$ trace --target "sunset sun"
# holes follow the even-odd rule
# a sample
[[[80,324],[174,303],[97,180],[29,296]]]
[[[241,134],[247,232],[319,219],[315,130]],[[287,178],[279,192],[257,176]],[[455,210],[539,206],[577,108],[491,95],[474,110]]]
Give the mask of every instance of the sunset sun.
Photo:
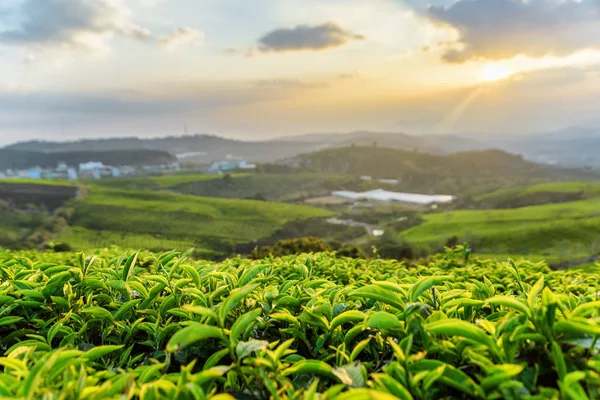
[[[479,75],[479,80],[482,82],[493,82],[501,80],[509,77],[515,72],[505,65],[501,64],[487,64],[481,71]]]

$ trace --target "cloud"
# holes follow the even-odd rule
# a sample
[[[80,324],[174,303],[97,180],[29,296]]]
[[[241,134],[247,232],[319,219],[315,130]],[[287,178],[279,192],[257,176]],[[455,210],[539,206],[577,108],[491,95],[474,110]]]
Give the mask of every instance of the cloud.
[[[589,73],[593,71],[593,67],[590,72],[584,68],[567,67],[563,68],[552,68],[528,72],[522,73],[515,76],[506,83],[516,85],[525,88],[539,88],[543,86],[556,87],[564,85],[568,85],[582,82],[587,78]]]
[[[190,28],[182,28],[165,38],[156,37],[147,29],[132,22],[131,17],[131,12],[124,4],[123,0],[24,0],[14,12],[20,16],[20,26],[14,26],[0,31],[0,44],[38,48],[49,48],[86,50],[90,51],[107,50],[105,42],[107,38],[115,36],[125,37],[137,41],[151,43],[168,43],[190,37],[192,33],[197,36],[199,32]]]
[[[600,48],[600,0],[460,0],[449,6],[443,7],[430,7],[427,16],[438,24],[448,25],[456,29],[460,35],[459,41],[450,46],[443,55],[445,62],[460,63],[473,59],[481,58],[491,60],[507,59],[522,54],[537,57],[552,55],[564,56],[585,48]]]
[[[204,39],[204,33],[196,29],[189,27],[178,28],[178,29],[168,36],[160,40],[163,46],[170,48],[172,48]]]
[[[331,48],[339,47],[351,41],[365,40],[364,36],[344,29],[331,21],[323,24],[314,26],[304,25],[299,25],[293,28],[287,28],[277,29],[268,33],[259,39],[259,47],[262,52],[279,52],[309,50],[321,50]]]
[[[325,82],[305,82],[300,80],[292,79],[273,79],[271,80],[260,80],[254,81],[254,85],[258,88],[263,89],[307,89],[324,88],[329,85]]]

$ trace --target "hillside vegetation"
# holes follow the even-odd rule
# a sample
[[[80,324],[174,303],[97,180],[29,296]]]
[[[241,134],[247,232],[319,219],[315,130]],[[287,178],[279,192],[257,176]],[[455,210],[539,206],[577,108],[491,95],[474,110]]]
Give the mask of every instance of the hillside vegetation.
[[[223,179],[218,175],[213,175],[193,173],[194,174],[178,174],[158,176],[151,176],[145,177],[141,176],[128,178],[126,177],[88,181],[87,184],[108,188],[128,190],[168,190],[174,187],[191,183],[200,182],[217,179]],[[234,174],[230,177],[244,176],[244,174]],[[210,197],[219,197],[217,196],[207,196]]]
[[[433,248],[440,248],[450,237],[456,236],[460,242],[468,242],[476,251],[484,253],[517,254],[539,254],[560,256],[567,259],[587,256],[600,253],[600,199],[592,199],[565,203],[544,205],[502,210],[468,210],[428,214],[424,215],[425,222],[400,233],[402,239],[412,244]]]
[[[269,201],[289,201],[327,195],[336,190],[365,190],[385,186],[377,183],[366,182],[355,176],[307,173],[267,174],[235,175],[230,177],[216,179],[191,181],[172,186],[170,189],[174,191],[197,196],[203,196],[229,198],[259,199]]]
[[[76,198],[79,188],[66,182],[56,182],[17,180],[0,181],[0,247],[17,248],[28,248],[40,245],[55,232],[64,228],[67,222],[65,217],[69,213],[63,208]]]
[[[75,248],[92,248],[112,244],[120,246],[137,246],[152,238],[148,245],[154,244],[153,248],[162,249],[182,249],[194,246],[204,249],[217,249],[229,254],[236,243],[250,242],[270,235],[289,221],[332,215],[329,211],[317,208],[277,203],[268,203],[257,201],[204,198],[164,192],[130,191],[111,189],[92,188],[87,198],[77,203],[69,228],[59,236],[59,240],[64,241]]]
[[[302,200],[310,197],[325,196],[336,190],[353,190],[360,191],[383,187],[393,189],[393,185],[382,184],[376,181],[370,182],[362,180],[358,176],[312,173],[235,173],[223,175],[193,174],[182,174],[151,177],[142,177],[109,179],[86,182],[91,185],[109,188],[131,190],[158,190],[169,191],[196,196],[238,199],[254,199],[266,201],[285,202]]]
[[[571,271],[552,272],[542,264],[467,260],[462,248],[427,265],[412,266],[381,260],[368,262],[339,258],[326,254],[295,256],[256,261],[232,259],[220,264],[187,259],[184,254],[120,253],[102,250],[93,255],[65,253],[12,253],[0,250],[0,269],[4,281],[1,299],[5,315],[0,318],[2,353],[0,379],[0,393],[4,398],[150,399],[270,399],[465,399],[591,399],[600,398],[600,365],[595,345],[600,329],[596,274]]]
[[[16,210],[0,201],[0,247],[15,248],[21,248],[25,243],[27,238],[37,229],[41,226],[48,223],[50,219],[49,215],[41,213],[29,213]]]
[[[514,208],[533,205],[564,202],[596,197],[600,196],[600,184],[593,182],[554,182],[532,185],[520,186],[502,189],[488,193],[475,197],[476,200],[480,202],[483,207],[492,208]]]
[[[78,187],[67,182],[42,181],[24,180],[0,180],[0,200],[17,209],[26,209],[31,208],[31,205],[49,210],[53,210],[59,207],[64,203],[72,199],[77,195]]]
[[[599,175],[592,171],[554,167],[532,163],[524,160],[519,156],[496,150],[475,151],[458,153],[447,155],[438,155],[375,147],[351,147],[347,148],[326,150],[301,156],[306,169],[313,172],[339,174],[347,174],[356,176],[365,175],[381,178],[393,178],[401,180],[398,189],[406,191],[417,191],[425,193],[441,192],[459,195],[467,193],[474,194],[473,189],[479,187],[486,191],[522,184],[530,184],[534,181],[558,180],[594,179]]]

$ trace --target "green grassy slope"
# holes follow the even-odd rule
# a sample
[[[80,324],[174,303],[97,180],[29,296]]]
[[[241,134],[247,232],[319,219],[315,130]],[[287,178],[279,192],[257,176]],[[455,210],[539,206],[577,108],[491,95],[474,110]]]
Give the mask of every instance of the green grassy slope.
[[[222,177],[217,175],[197,174],[175,174],[161,176],[122,178],[108,179],[89,181],[87,183],[93,186],[118,189],[133,190],[161,190],[168,189],[175,186],[193,182],[197,182],[208,181],[216,179],[221,179]],[[243,176],[245,174],[233,174],[232,177]]]
[[[55,186],[75,186],[74,182],[63,180],[41,180],[25,178],[12,178],[8,179],[0,179],[0,185],[23,184],[34,185]]]
[[[68,230],[58,238],[83,249],[109,243],[125,247],[153,238],[154,248],[182,248],[194,245],[204,248],[213,248],[227,243],[231,244],[249,242],[269,235],[289,221],[332,215],[328,211],[316,208],[277,203],[268,203],[257,201],[205,198],[162,192],[144,192],[94,188],[86,199],[78,203]]]
[[[306,169],[313,172],[358,175],[368,175],[385,178],[396,178],[401,180],[398,190],[407,191],[417,191],[425,193],[442,192],[463,196],[466,192],[478,187],[489,187],[488,191],[504,187],[548,181],[567,180],[592,180],[598,178],[598,172],[549,166],[531,163],[516,155],[497,150],[491,150],[464,152],[448,155],[437,155],[376,147],[351,147],[340,149],[330,149],[302,156]]]
[[[29,237],[40,228],[49,228],[53,226],[52,215],[56,210],[75,197],[77,193],[77,187],[68,182],[43,181],[23,179],[0,180],[0,247],[23,248],[30,245]]]
[[[498,190],[483,194],[475,197],[476,200],[491,208],[513,208],[531,205],[564,202],[591,198],[600,196],[600,184],[593,182],[553,182],[522,186],[512,187]]]
[[[245,199],[257,199],[271,201],[292,201],[305,198],[327,195],[336,190],[368,190],[381,187],[394,188],[377,182],[368,182],[361,180],[358,176],[312,173],[290,173],[286,174],[276,173],[252,174],[237,173],[229,176],[198,174],[110,179],[87,182],[92,186],[118,189],[135,190],[167,190],[184,194],[205,197]]]
[[[360,190],[383,186],[379,184],[366,182],[355,176],[325,174],[303,173],[301,174],[257,174],[242,176],[234,176],[230,179],[217,179],[192,181],[171,187],[172,190],[190,195],[229,198],[258,198],[270,201],[287,201],[310,197],[327,195],[336,190]]]
[[[31,213],[17,211],[13,209],[0,209],[0,247],[20,247],[29,235],[33,233],[35,229],[49,221],[49,216],[42,213],[30,214]]]
[[[456,236],[462,241],[466,241],[479,252],[490,253],[531,254],[554,255],[568,257],[583,256],[600,252],[600,199],[587,200],[503,210],[458,211],[425,215],[425,223],[400,233],[401,238],[416,245],[437,248],[443,245],[449,237]]]

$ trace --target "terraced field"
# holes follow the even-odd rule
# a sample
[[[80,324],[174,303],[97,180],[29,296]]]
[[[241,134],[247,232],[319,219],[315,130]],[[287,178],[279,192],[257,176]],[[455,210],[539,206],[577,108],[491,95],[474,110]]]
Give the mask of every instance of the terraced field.
[[[596,199],[501,210],[483,210],[446,212],[424,215],[425,222],[400,233],[402,239],[418,246],[433,248],[442,246],[450,237],[455,236],[461,241],[468,242],[477,252],[507,254],[538,254],[563,258],[583,257],[600,252],[600,199]]]
[[[600,196],[600,184],[593,182],[553,182],[533,185],[512,187],[495,191],[474,197],[476,200],[481,202],[490,208],[512,208],[550,203],[556,203],[572,201],[592,198]]]
[[[143,246],[158,249],[186,249],[193,246],[204,249],[219,249],[225,251],[234,244],[253,241],[271,234],[287,222],[315,217],[322,217],[332,215],[329,211],[317,208],[278,203],[267,203],[258,201],[206,198],[163,192],[138,191],[92,188],[87,198],[76,205],[75,212],[70,222],[70,227],[57,238],[79,249],[101,247],[110,243],[122,247],[137,247],[145,241],[149,241]]]
[[[255,198],[270,201],[290,201],[327,195],[336,190],[365,190],[383,186],[375,182],[366,182],[355,176],[327,174],[299,173],[297,174],[258,174],[233,176],[229,179],[218,179],[191,181],[172,186],[171,190],[191,195],[227,198]]]
[[[98,186],[106,188],[141,191],[139,190],[166,190],[176,186],[194,182],[199,182],[222,179],[222,177],[217,175],[197,174],[178,174],[174,175],[156,176],[108,179],[89,181],[87,183],[93,186]],[[238,177],[245,176],[244,174],[233,174],[232,177]]]

